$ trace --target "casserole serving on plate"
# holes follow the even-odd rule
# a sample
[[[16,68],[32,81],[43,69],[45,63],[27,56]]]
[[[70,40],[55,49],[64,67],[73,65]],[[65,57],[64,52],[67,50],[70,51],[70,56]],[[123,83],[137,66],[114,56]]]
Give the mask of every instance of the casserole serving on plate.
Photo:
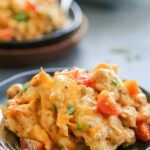
[[[110,66],[106,64],[99,64],[98,66],[89,72],[75,67],[71,70],[64,70],[60,72],[55,72],[53,76],[48,75],[41,68],[41,72],[33,77],[30,81],[23,84],[15,84],[8,88],[7,92],[9,99],[7,103],[7,107],[2,107],[3,113],[6,119],[5,126],[20,138],[21,147],[27,149],[35,147],[41,149],[45,149],[49,150],[54,149],[63,149],[68,150],[79,149],[78,146],[82,149],[101,150],[115,150],[121,145],[127,149],[131,149],[129,145],[138,146],[134,144],[137,138],[147,143],[142,144],[142,149],[144,149],[150,139],[149,120],[150,106],[147,100],[146,96],[138,86],[136,80],[122,81],[118,75],[117,66]]]

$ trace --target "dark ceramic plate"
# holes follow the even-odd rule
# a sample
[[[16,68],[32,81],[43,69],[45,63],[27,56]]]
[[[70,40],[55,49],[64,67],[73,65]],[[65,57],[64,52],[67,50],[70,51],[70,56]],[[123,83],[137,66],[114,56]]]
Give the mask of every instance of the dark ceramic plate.
[[[24,83],[28,81],[36,74],[40,72],[40,70],[31,70],[33,71],[29,71],[18,74],[11,77],[7,79],[0,83],[0,105],[6,105],[7,98],[6,91],[12,84],[17,83]],[[138,140],[137,140],[135,144],[126,148],[124,148],[121,146],[116,150],[134,150],[136,148],[137,148],[136,150],[150,150],[150,142],[142,142]],[[55,71],[61,71],[65,68],[48,68],[43,70],[45,70],[45,71],[51,75],[53,75]],[[150,102],[150,92],[149,94],[146,90],[142,89],[143,91],[146,95],[149,102]]]
[[[79,0],[77,1],[81,2],[79,1],[87,3],[96,4],[103,6],[113,7],[118,6],[125,4],[131,4],[131,0]]]
[[[42,38],[38,39],[30,40],[21,42],[13,41],[5,43],[0,43],[0,48],[5,49],[11,49],[28,48],[33,48],[45,45],[50,45],[48,44],[54,43],[58,41],[59,41],[79,28],[82,22],[82,12],[79,6],[74,0],[71,6],[69,11],[69,15],[71,22],[70,24],[61,29],[54,31],[52,34],[48,35],[44,35]]]

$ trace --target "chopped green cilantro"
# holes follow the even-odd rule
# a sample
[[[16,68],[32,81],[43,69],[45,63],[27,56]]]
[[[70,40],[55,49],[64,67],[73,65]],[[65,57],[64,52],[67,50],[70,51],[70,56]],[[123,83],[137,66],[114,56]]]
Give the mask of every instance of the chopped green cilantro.
[[[29,86],[29,82],[25,82],[27,83],[23,84],[23,87],[19,93],[19,96],[21,96],[24,91],[26,91]]]
[[[75,113],[75,109],[73,105],[71,104],[69,104],[68,107],[68,111],[66,113],[67,115],[71,115]]]
[[[111,115],[109,114],[111,113],[106,113],[107,116]]]
[[[114,49],[110,49],[110,52],[114,54],[120,54],[129,55],[131,52],[131,50],[123,48],[112,48]]]
[[[82,130],[82,123],[80,121],[77,126],[77,130]]]
[[[124,149],[128,147],[124,144],[122,144],[122,146]]]
[[[112,80],[113,83],[117,86],[119,83],[117,78],[115,77],[113,77]]]
[[[92,127],[89,123],[86,127],[88,129]]]
[[[55,108],[56,113],[58,113],[58,107],[56,105]]]
[[[136,61],[137,60],[141,59],[141,55],[140,54],[136,54],[135,57]]]
[[[136,60],[140,60],[142,58],[140,53],[135,53],[137,54],[132,53],[132,50],[121,48],[112,48],[114,49],[110,49],[110,52],[113,54],[123,55],[126,59],[126,60],[130,62],[131,61]]]
[[[15,20],[19,22],[24,21],[26,21],[26,16],[25,12],[21,11],[22,12],[17,13],[14,17]]]
[[[125,82],[127,80],[122,79],[122,82]]]

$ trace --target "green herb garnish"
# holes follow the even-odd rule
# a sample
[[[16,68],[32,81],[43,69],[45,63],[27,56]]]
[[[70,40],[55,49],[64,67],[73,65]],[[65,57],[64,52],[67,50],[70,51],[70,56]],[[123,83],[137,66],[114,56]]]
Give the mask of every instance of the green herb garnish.
[[[80,121],[77,126],[77,130],[82,130],[82,123]]]
[[[130,61],[128,62],[135,60],[140,60],[141,59],[141,55],[138,53],[135,54],[130,50],[123,48],[114,48],[109,51],[113,54],[115,54],[124,55],[127,61]]]
[[[66,113],[67,115],[71,115],[75,113],[75,109],[73,105],[71,104],[69,104],[68,107],[68,111]]]
[[[122,79],[122,82],[125,82],[127,80]]]
[[[122,144],[122,146],[124,149],[128,147],[129,146],[127,146],[124,144]]]
[[[25,12],[20,12],[18,13],[14,16],[14,19],[19,22],[24,21],[26,21],[26,16]]]
[[[117,86],[119,83],[117,78],[115,77],[113,77],[112,80],[113,83]]]
[[[127,55],[126,58],[128,62],[130,62],[135,58],[133,56],[129,55]]]
[[[110,50],[112,53],[119,54],[127,54],[127,55],[131,53],[132,52],[128,49],[122,48],[114,48]]]
[[[86,127],[88,129],[92,127],[89,123]]]
[[[19,93],[19,96],[21,96],[24,91],[26,91],[29,86],[29,82],[25,82],[27,83],[23,84],[23,87]]]
[[[136,54],[135,57],[136,60],[140,60],[141,59],[141,55],[140,54]]]
[[[109,113],[104,113],[108,116],[111,114]]]
[[[56,105],[55,108],[56,113],[58,113],[58,107]]]
[[[133,150],[138,150],[138,148],[134,148]]]

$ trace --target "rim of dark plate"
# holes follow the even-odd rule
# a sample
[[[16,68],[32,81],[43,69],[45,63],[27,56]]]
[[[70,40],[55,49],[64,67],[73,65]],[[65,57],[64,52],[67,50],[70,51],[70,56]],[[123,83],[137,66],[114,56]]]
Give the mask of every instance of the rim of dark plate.
[[[63,28],[55,31],[51,34],[48,35],[44,35],[42,38],[31,40],[21,42],[13,41],[4,43],[0,43],[0,48],[3,49],[12,49],[29,48],[33,48],[37,47],[44,46],[57,42],[64,39],[64,38],[68,36],[79,28],[82,22],[82,17],[83,17],[81,8],[80,7],[77,3],[78,2],[73,1],[69,11],[69,16],[71,17],[72,21],[70,25],[67,28]]]
[[[8,83],[13,81],[14,80],[24,77],[30,75],[34,75],[40,72],[42,70],[38,69],[33,69],[35,70],[31,70],[19,73],[12,76],[0,82],[0,87],[4,86],[5,84],[9,84]],[[61,71],[65,69],[71,69],[71,67],[65,67],[67,68],[63,67],[58,67],[60,68],[44,68],[44,71],[50,73],[58,71]]]
[[[14,80],[24,77],[24,76],[33,75],[33,76],[41,71],[40,69],[34,69],[32,70],[31,70],[19,73],[12,76],[0,82],[0,88],[6,84],[8,84],[8,83],[13,81]],[[61,71],[66,69],[70,70],[72,68],[70,67],[58,67],[56,68],[44,68],[44,71],[48,73],[53,73],[57,71]],[[148,100],[149,98],[150,100],[150,93],[146,90],[140,86],[139,86],[146,95]]]

